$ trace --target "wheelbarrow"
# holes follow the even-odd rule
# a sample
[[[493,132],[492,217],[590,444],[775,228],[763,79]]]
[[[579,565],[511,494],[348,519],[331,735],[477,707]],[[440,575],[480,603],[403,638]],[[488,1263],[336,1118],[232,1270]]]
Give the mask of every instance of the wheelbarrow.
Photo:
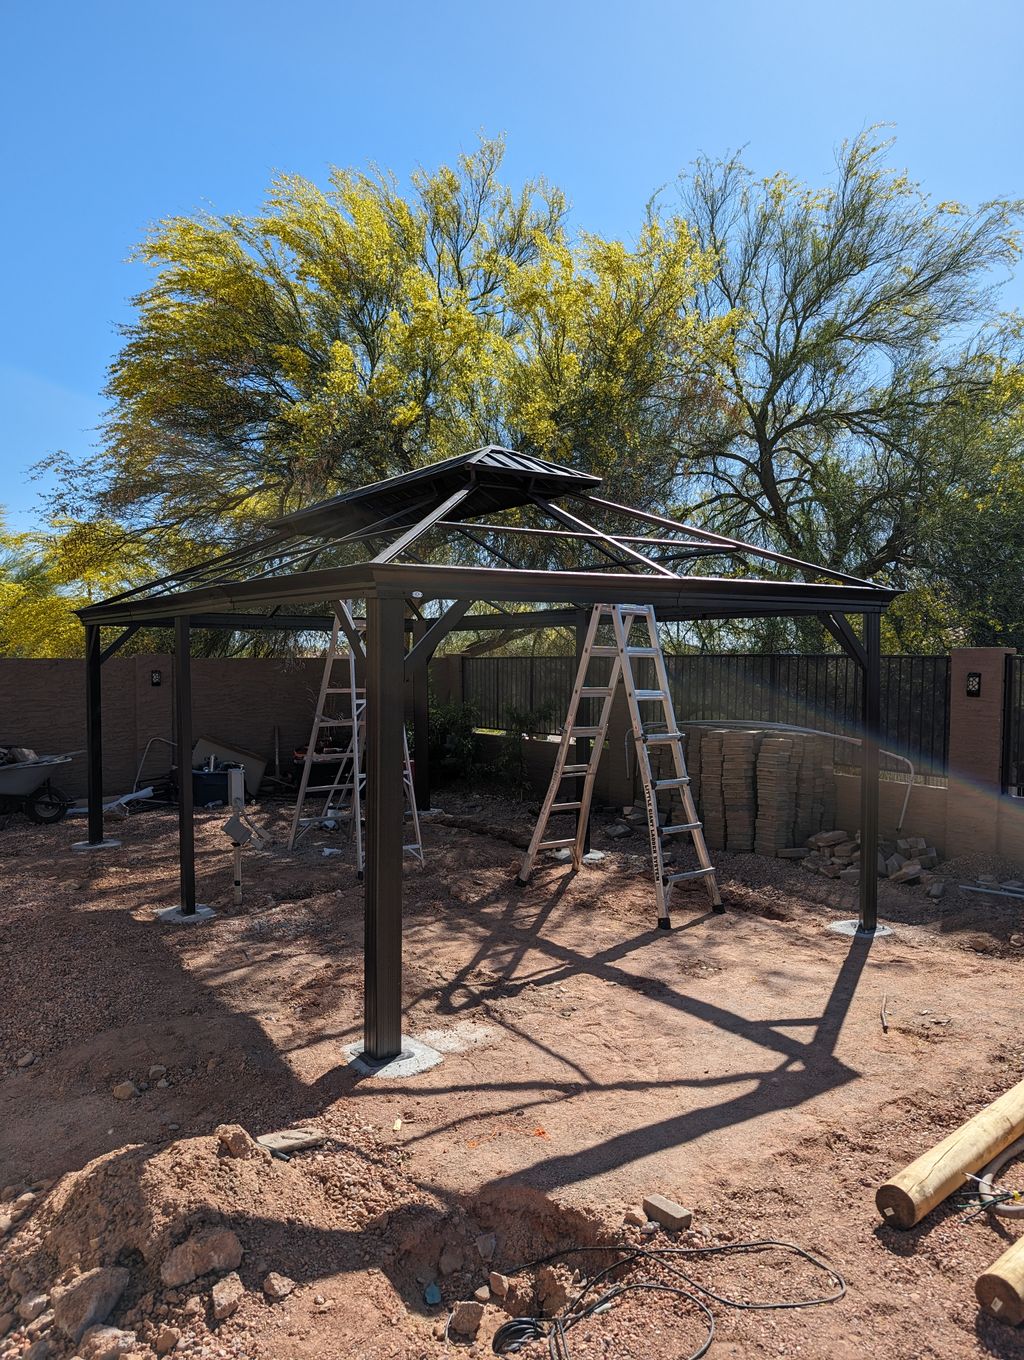
[[[32,821],[39,824],[51,824],[63,820],[73,799],[51,783],[50,776],[55,766],[71,763],[72,755],[38,757],[32,760],[0,765],[0,813],[22,812]]]

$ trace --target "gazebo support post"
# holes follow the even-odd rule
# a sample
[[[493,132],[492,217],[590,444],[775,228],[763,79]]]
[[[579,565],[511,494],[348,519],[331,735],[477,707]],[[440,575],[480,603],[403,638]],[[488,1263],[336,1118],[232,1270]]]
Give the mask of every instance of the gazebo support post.
[[[588,611],[575,610],[575,662],[577,671],[582,658],[590,619]],[[591,739],[576,737],[574,759],[577,764],[588,764],[591,755],[592,745]],[[589,853],[591,849],[591,818],[589,808],[584,835],[584,853]],[[585,781],[584,777],[578,777],[575,782],[575,792],[574,796],[577,801],[581,799]],[[579,814],[577,811],[577,835]],[[592,701],[587,701],[588,708]]]
[[[881,621],[879,613],[864,613],[863,618],[863,645],[865,654],[863,668],[861,752],[861,794],[860,917],[858,929],[863,932],[874,932],[877,926],[877,870],[879,807],[879,741],[880,717]]]
[[[404,602],[401,597],[368,597],[366,604],[366,849],[364,937],[364,1056],[377,1064],[399,1056],[402,1048],[402,895],[404,820],[402,777],[402,726],[395,718],[403,712],[404,636]]]
[[[415,660],[410,668],[411,701],[413,736],[414,788],[417,810],[424,812],[429,809],[431,796],[429,758],[429,655]],[[412,641],[414,645],[423,639],[427,630],[427,621],[420,619],[412,621]]]
[[[99,846],[103,841],[102,701],[101,696],[101,669],[102,665],[101,628],[96,625],[85,625],[86,682],[86,701],[87,717],[86,740],[88,807],[88,845]]]
[[[175,621],[175,653],[174,660],[177,764],[178,778],[180,912],[183,917],[195,917],[196,911],[192,764],[192,717],[190,623],[188,616],[176,616]]]

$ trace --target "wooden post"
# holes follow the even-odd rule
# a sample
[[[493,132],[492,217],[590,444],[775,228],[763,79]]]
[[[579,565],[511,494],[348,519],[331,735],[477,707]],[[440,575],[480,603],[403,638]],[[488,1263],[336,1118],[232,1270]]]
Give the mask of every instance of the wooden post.
[[[933,1208],[966,1183],[966,1173],[975,1174],[1024,1133],[1024,1084],[1022,1080],[877,1190],[875,1202],[887,1225],[904,1229],[911,1228]]]
[[[988,1313],[1009,1325],[1016,1326],[1024,1322],[1024,1236],[1012,1244],[976,1282],[975,1292],[979,1302]]]
[[[364,936],[364,1051],[368,1059],[381,1062],[400,1055],[402,1034],[402,894],[404,819],[402,716],[404,709],[404,601],[400,598],[368,598],[366,605],[366,854]]]

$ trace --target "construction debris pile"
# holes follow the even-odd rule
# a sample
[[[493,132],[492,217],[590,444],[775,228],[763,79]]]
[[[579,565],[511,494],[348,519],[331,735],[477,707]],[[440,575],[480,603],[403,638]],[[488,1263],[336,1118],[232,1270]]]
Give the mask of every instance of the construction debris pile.
[[[860,832],[851,834],[840,828],[813,834],[802,847],[789,847],[776,852],[780,857],[798,860],[805,870],[851,883],[859,883],[861,870]],[[932,895],[941,897],[942,881],[929,873],[939,862],[938,852],[922,837],[906,837],[894,841],[879,840],[876,870],[878,876],[896,883],[926,883],[939,889]]]

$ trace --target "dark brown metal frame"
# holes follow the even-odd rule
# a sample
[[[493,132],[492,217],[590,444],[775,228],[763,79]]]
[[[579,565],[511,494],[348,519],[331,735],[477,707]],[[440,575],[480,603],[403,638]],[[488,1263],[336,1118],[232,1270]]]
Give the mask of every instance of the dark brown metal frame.
[[[417,796],[429,798],[425,746],[427,664],[444,637],[457,630],[565,626],[577,635],[589,605],[618,603],[654,605],[661,622],[769,616],[816,616],[863,670],[861,852],[860,930],[870,934],[877,926],[877,877],[870,869],[877,856],[880,676],[880,616],[896,593],[877,584],[592,495],[578,474],[567,473],[565,489],[552,488],[552,465],[544,465],[544,495],[538,494],[524,474],[521,495],[500,484],[505,504],[540,510],[557,528],[445,519],[477,488],[488,470],[467,465],[467,490],[451,492],[451,464],[445,464],[443,495],[429,496],[429,478],[411,475],[369,490],[391,499],[407,487],[408,507],[373,518],[373,497],[363,497],[371,522],[353,531],[350,519],[311,536],[307,522],[313,510],[329,519],[333,501],[298,516],[302,534],[283,532],[206,564],[79,611],[86,628],[87,745],[90,843],[102,842],[101,664],[139,627],[175,627],[181,906],[186,915],[196,910],[191,786],[186,753],[192,750],[190,636],[192,629],[330,631],[331,616],[282,613],[283,608],[362,598],[366,608],[367,788],[366,816],[364,1045],[368,1058],[385,1062],[401,1050],[403,798],[401,726],[384,718],[404,703],[408,681],[416,726]],[[585,572],[519,567],[489,539],[503,534],[517,542],[523,535],[597,548],[605,562]],[[674,562],[713,557],[762,559],[826,581],[679,575],[654,556],[668,547]],[[410,554],[411,545],[441,531],[504,563],[500,568],[393,560]],[[613,532],[551,502],[566,496],[583,512],[637,520],[662,530],[657,537]],[[367,562],[311,570],[314,561],[331,548],[387,538]],[[103,651],[100,639],[104,625],[125,630]],[[467,614],[473,603],[498,604],[495,614]],[[501,612],[501,604],[532,604],[530,612]],[[858,638],[848,616],[860,614],[863,634]],[[528,466],[525,456],[497,451]],[[437,602],[436,614],[424,614],[428,602]],[[288,571],[300,555],[304,570]],[[361,493],[339,499],[343,508]]]

